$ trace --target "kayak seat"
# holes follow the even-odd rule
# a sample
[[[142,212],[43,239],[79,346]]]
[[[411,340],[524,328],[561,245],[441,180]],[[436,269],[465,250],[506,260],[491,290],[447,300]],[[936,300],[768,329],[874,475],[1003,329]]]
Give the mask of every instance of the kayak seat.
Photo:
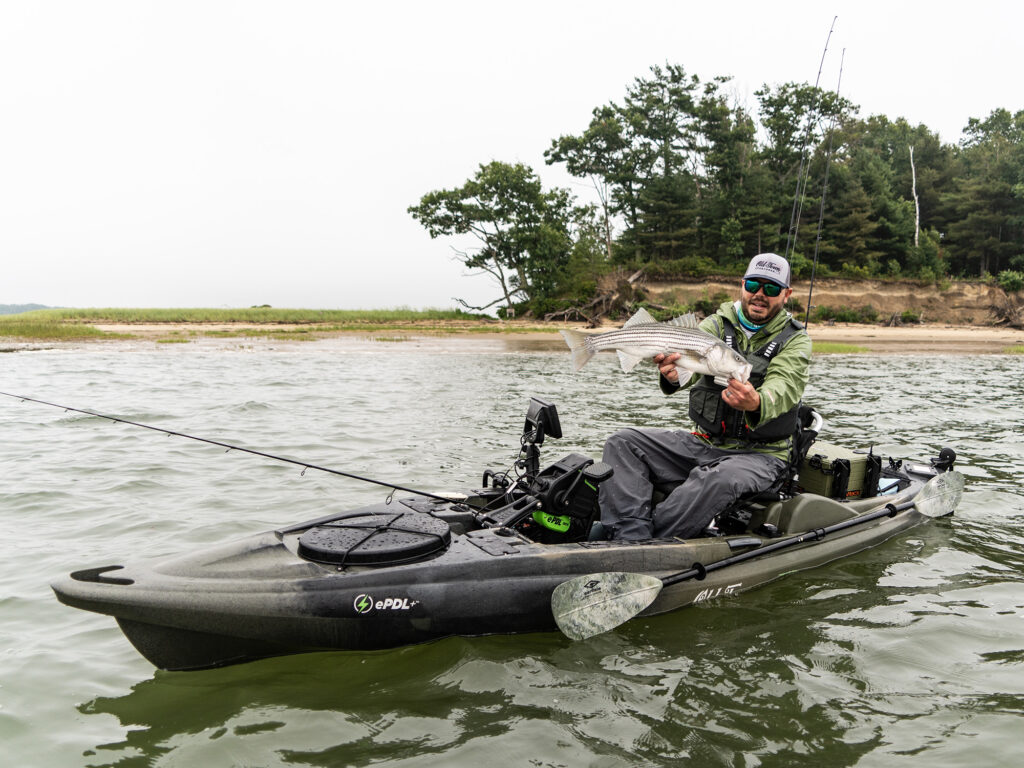
[[[841,502],[831,498],[814,494],[804,493],[782,501],[776,501],[752,512],[748,525],[749,531],[756,532],[765,530],[765,526],[769,526],[775,530],[774,535],[792,535],[841,522],[856,516],[857,512],[850,504]]]

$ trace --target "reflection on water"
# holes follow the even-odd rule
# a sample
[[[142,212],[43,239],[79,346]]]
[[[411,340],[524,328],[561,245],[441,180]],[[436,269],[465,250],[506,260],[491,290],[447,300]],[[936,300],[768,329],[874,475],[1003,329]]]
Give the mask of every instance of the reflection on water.
[[[1,735],[12,765],[413,765],[435,756],[448,765],[796,765],[996,764],[1015,752],[1024,700],[1024,497],[1024,446],[1017,357],[832,357],[816,358],[808,398],[826,414],[828,440],[905,456],[934,455],[944,444],[956,447],[969,484],[959,512],[860,555],[782,580],[734,599],[635,622],[580,644],[556,634],[461,639],[381,652],[312,654],[196,673],[157,673],[132,650],[110,619],[61,607],[45,585],[75,567],[179,551],[379,499],[386,490],[90,418],[13,401],[0,403],[0,498],[5,529],[16,544],[0,566]],[[680,424],[682,402],[659,394],[649,370],[624,376],[608,354],[574,375],[565,354],[448,341],[442,346],[376,343],[115,349],[104,347],[8,355],[3,388],[434,491],[476,483],[483,468],[501,468],[513,461],[527,401],[534,394],[558,403],[565,438],[544,445],[548,459],[573,450],[598,456],[605,435],[626,424]]]

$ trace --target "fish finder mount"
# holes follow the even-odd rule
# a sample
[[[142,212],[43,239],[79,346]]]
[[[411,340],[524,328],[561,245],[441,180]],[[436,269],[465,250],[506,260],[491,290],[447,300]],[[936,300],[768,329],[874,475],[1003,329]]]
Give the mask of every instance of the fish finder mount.
[[[540,446],[546,437],[562,438],[562,431],[555,405],[533,396],[530,401],[521,438],[521,452],[515,464],[520,479],[513,481],[506,474],[485,470],[481,497],[486,494],[489,479],[494,485],[489,493],[493,502],[503,498],[506,503],[480,517],[483,527],[514,527],[533,540],[547,542],[581,541],[586,539],[598,512],[597,499],[598,486],[614,473],[610,466],[573,452],[545,469],[540,468]]]
[[[522,439],[522,450],[516,465],[522,469],[528,480],[533,480],[538,474],[540,470],[539,458],[540,454],[539,446],[544,442],[545,437],[560,439],[562,434],[558,413],[555,405],[536,397],[531,397],[526,416]]]

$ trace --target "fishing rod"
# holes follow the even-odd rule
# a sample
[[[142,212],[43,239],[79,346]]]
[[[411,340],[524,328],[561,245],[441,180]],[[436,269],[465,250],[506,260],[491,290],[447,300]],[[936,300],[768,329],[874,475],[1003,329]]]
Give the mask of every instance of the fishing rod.
[[[819,214],[812,267],[807,304],[804,321],[805,328],[809,326],[809,319],[813,289],[820,246],[826,195],[827,191],[831,160],[833,150],[834,132],[836,120],[836,113],[832,114],[829,129],[829,143],[826,158],[823,184],[819,210]],[[845,52],[845,47],[841,54],[841,60],[836,90],[837,106],[839,97]]]
[[[343,471],[256,450],[237,445],[192,435],[177,431],[145,424],[118,417],[50,402],[26,396],[0,391],[0,395],[6,396],[26,402],[31,402],[103,419],[113,422],[142,428],[172,436],[180,437],[224,448],[303,467],[302,476],[308,468],[377,485],[392,489],[392,497],[395,490],[410,493],[450,503],[452,498],[421,491]],[[391,501],[390,495],[387,502]]]
[[[807,147],[809,143],[815,116],[819,114],[822,95],[819,90],[819,84],[830,41],[838,15],[833,18],[819,65],[819,69],[814,88],[817,96],[813,109],[808,114],[807,125],[801,147],[801,157],[797,175],[797,183],[786,246],[785,257],[788,261],[795,250],[800,218],[802,214],[803,199],[806,189],[810,163],[807,158]]]

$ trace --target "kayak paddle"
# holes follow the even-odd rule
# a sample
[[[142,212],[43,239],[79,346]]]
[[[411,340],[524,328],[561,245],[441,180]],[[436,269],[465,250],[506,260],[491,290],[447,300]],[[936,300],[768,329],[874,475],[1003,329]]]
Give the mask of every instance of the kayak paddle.
[[[651,604],[663,588],[692,578],[703,579],[707,573],[772,552],[807,542],[819,541],[829,534],[888,516],[913,507],[931,519],[952,513],[961,498],[965,479],[959,472],[949,471],[933,477],[912,500],[897,505],[887,504],[851,519],[774,542],[758,548],[705,565],[696,563],[687,570],[661,578],[638,573],[608,572],[580,576],[562,583],[554,589],[551,602],[554,618],[562,632],[572,640],[581,640],[607,631],[634,617]]]

